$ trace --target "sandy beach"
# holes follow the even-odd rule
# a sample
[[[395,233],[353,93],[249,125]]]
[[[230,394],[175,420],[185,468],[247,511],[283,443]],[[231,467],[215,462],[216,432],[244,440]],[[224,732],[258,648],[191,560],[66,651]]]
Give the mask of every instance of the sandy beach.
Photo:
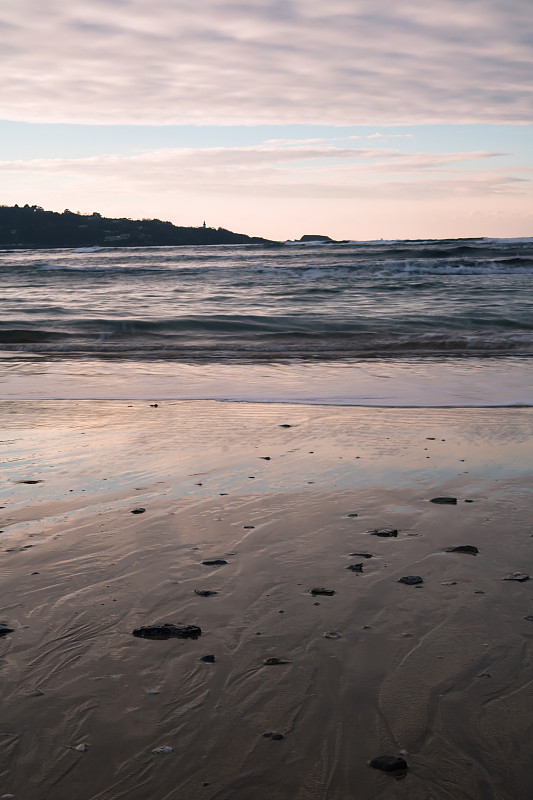
[[[1,403],[3,488],[0,515],[0,622],[13,630],[1,638],[0,794],[23,800],[339,800],[377,798],[407,800],[525,800],[533,795],[532,733],[533,581],[502,581],[509,573],[532,573],[531,474],[533,415],[529,408],[402,410],[204,402],[25,402]],[[134,628],[164,623],[200,626],[199,638],[152,640],[132,636]],[[409,769],[401,779],[368,766],[369,759],[403,752]],[[445,551],[464,544],[478,548],[478,555]],[[423,583],[409,586],[398,581],[405,576],[421,576]],[[333,596],[312,595],[313,587],[334,590]],[[398,535],[376,536],[370,530],[395,529]],[[431,503],[435,497],[454,497],[457,503]],[[214,558],[228,562],[217,567],[201,564]],[[346,569],[360,562],[363,572]]]

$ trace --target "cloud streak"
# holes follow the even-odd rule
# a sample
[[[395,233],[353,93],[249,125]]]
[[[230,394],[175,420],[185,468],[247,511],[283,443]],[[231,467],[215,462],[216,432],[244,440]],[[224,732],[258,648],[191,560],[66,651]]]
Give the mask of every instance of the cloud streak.
[[[183,0],[50,0],[18,0],[0,7],[0,63],[4,78],[0,95],[0,117],[13,120],[113,124],[280,124],[297,122],[357,125],[456,122],[525,122],[533,120],[533,96],[530,85],[532,59],[530,5],[522,0],[411,0],[402,4],[384,0],[295,0],[203,0],[200,5]]]
[[[349,197],[404,196],[408,185],[412,196],[465,193],[476,195],[499,192],[520,193],[530,189],[530,181],[521,181],[498,166],[498,159],[506,154],[493,152],[427,153],[406,153],[393,149],[349,148],[317,143],[287,145],[282,142],[277,145],[270,143],[253,147],[179,148],[158,150],[132,156],[113,156],[67,159],[41,159],[0,162],[0,175],[14,174],[65,180],[74,186],[81,181],[87,187],[99,187],[100,192],[129,189],[133,192],[199,194],[234,196],[295,197]]]

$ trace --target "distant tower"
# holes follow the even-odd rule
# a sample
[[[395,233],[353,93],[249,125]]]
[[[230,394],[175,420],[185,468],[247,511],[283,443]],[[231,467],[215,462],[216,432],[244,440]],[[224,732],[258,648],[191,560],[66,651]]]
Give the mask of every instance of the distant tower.
[[[203,225],[204,230],[206,227],[206,223],[204,220]]]

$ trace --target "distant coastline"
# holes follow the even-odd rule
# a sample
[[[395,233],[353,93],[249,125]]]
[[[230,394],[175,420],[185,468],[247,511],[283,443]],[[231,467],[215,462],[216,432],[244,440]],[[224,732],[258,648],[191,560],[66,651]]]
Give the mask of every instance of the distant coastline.
[[[68,209],[62,212],[47,211],[37,205],[11,206],[0,206],[0,249],[42,248],[123,247],[258,244],[276,245],[278,242],[259,237],[252,237],[220,228],[214,228],[204,225],[197,227],[174,226],[171,222],[152,219],[106,218],[97,212],[87,215],[72,212]]]

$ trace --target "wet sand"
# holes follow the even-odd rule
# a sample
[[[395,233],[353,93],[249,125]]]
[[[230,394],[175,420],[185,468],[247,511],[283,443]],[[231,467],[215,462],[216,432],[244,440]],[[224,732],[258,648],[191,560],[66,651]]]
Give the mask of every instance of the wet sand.
[[[15,630],[0,638],[2,713],[0,721],[0,793],[28,800],[171,800],[347,800],[352,797],[415,800],[524,800],[532,795],[532,682],[533,582],[501,581],[509,572],[533,572],[530,487],[533,417],[530,409],[392,410],[214,403],[29,402],[1,404],[3,490],[0,514],[0,622]],[[132,636],[134,627],[165,622],[199,625],[203,634],[197,639],[146,640]],[[405,749],[409,770],[401,781],[366,764],[376,755],[397,755]],[[479,548],[479,555],[444,552],[448,547],[469,544]],[[397,537],[381,538],[368,532],[385,526],[398,530]],[[420,587],[397,583],[408,574],[424,578]],[[430,503],[436,496],[456,496],[455,506]],[[336,590],[334,596],[311,595],[313,586]],[[202,560],[224,558],[228,564],[210,568]],[[152,754],[161,745],[173,748],[169,754]],[[202,598],[194,590],[213,590],[218,594]],[[361,575],[345,568],[363,562]],[[270,656],[288,663],[264,665]],[[199,660],[212,653],[214,665]]]

